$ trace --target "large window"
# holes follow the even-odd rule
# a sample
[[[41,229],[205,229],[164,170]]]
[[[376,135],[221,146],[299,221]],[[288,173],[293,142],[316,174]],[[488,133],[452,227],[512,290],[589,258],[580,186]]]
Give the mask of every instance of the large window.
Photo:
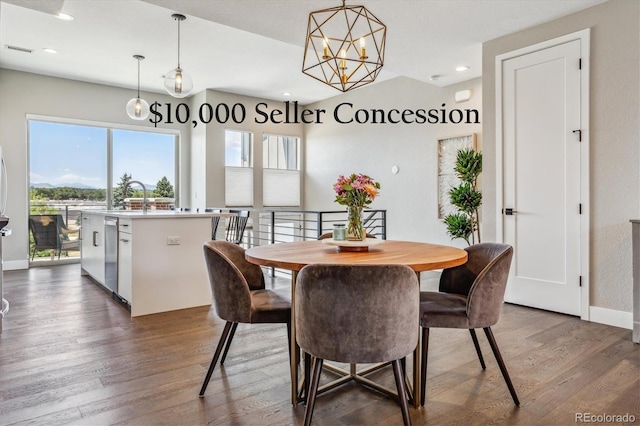
[[[139,181],[146,185],[147,197],[162,198],[175,198],[176,180],[176,169],[177,147],[175,135],[115,129],[112,132],[112,197],[114,208],[121,208],[121,197],[123,182],[129,179]],[[141,196],[140,191],[136,191],[135,196]],[[141,189],[136,184],[134,188]],[[127,195],[133,195],[129,191]]]
[[[147,188],[149,197],[163,197],[173,191],[172,198],[177,198],[178,178],[178,137],[176,133],[125,130],[93,124],[43,121],[34,117],[28,119],[29,151],[29,166],[30,214],[46,215],[59,214],[63,216],[65,226],[73,228],[78,226],[78,215],[81,210],[122,208],[122,200],[118,201],[118,189],[123,177],[143,182]],[[35,256],[49,257],[49,251],[43,251]],[[142,196],[142,191],[135,191],[128,196]]]
[[[300,144],[300,138],[265,134],[263,137],[263,202],[264,206],[274,206],[291,207],[300,206],[300,172],[299,168],[300,158],[299,154]]]
[[[228,206],[253,206],[253,134],[249,132],[230,130],[225,130],[225,204]]]

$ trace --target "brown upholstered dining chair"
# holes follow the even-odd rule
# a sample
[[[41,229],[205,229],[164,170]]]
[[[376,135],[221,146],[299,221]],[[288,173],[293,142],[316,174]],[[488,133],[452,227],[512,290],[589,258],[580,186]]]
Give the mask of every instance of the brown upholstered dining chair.
[[[482,328],[485,333],[516,407],[520,405],[518,398],[490,327],[496,324],[499,318],[513,253],[513,248],[507,244],[489,243],[481,243],[466,248],[468,255],[467,263],[453,268],[445,269],[440,277],[439,292],[420,292],[420,324],[422,328],[421,406],[425,404],[425,395],[429,332],[429,328],[454,328],[469,329],[482,369],[486,368],[474,329]]]
[[[225,241],[210,241],[204,244],[204,254],[213,296],[214,305],[218,316],[226,322],[225,326],[215,351],[199,395],[203,397],[220,354],[223,353],[219,364],[223,364],[235,333],[238,323],[286,323],[288,339],[290,335],[291,305],[291,299],[288,291],[274,290],[265,289],[265,280],[260,267],[247,261],[244,255],[245,250],[236,244]]]
[[[385,362],[392,361],[398,395],[405,425],[410,423],[405,384],[400,360],[413,351],[417,345],[419,334],[418,316],[419,312],[419,288],[416,275],[409,267],[401,265],[318,265],[305,266],[298,275],[295,288],[296,332],[297,343],[303,351],[314,357],[309,391],[305,411],[304,424],[309,426],[312,418],[323,361],[328,360],[353,364]]]

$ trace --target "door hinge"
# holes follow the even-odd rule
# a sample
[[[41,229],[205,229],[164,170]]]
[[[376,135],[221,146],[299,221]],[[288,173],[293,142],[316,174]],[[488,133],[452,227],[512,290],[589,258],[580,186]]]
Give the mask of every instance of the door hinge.
[[[579,279],[579,286],[582,287],[582,277],[580,274]]]
[[[579,207],[579,214],[582,214],[582,205],[580,202]]]
[[[580,57],[578,63],[578,67],[581,71],[582,67],[582,60]]]
[[[582,138],[582,131],[580,130],[575,130],[571,132],[575,134],[577,133],[578,135],[578,141],[581,142]]]

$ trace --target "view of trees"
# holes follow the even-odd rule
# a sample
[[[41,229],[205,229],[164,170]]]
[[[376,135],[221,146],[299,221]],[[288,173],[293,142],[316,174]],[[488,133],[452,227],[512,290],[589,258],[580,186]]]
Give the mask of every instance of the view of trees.
[[[155,197],[174,198],[174,188],[165,176],[157,183],[155,190],[153,192]]]
[[[66,200],[73,199],[89,201],[98,201],[105,200],[106,196],[106,192],[105,189],[92,189],[82,188],[60,187],[53,188],[30,188],[30,200],[40,200],[44,201],[49,200]]]
[[[124,199],[129,198],[140,198],[144,195],[142,189],[134,188],[128,186],[132,176],[126,172],[120,177],[120,181],[113,191],[113,204],[114,208],[124,207]],[[163,197],[174,198],[174,189],[172,185],[165,176],[158,181],[154,190],[148,191],[147,196],[150,197],[165,198]]]
[[[130,197],[135,196],[132,194],[136,191],[127,185],[131,180],[131,174],[127,174],[126,172],[121,176],[119,184],[113,189],[113,206],[116,210],[120,208],[124,209],[124,199]],[[143,196],[142,191],[140,191],[140,196]]]
[[[55,200],[104,201],[106,198],[106,189],[100,189],[79,188],[67,187],[36,188],[30,188],[30,200],[45,203],[49,200]],[[143,196],[143,192],[141,188],[137,187],[132,188],[130,187],[125,188],[131,180],[131,174],[124,173],[119,182],[113,191],[113,204],[116,208],[124,205],[124,198],[134,198]],[[174,187],[165,176],[157,182],[155,189],[148,192],[147,196],[152,197],[173,198],[175,195]]]

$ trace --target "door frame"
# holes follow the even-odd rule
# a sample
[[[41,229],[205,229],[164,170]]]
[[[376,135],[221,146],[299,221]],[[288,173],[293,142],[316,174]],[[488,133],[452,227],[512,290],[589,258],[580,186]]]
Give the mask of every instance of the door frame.
[[[589,103],[590,59],[590,27],[582,30],[549,40],[499,55],[495,57],[496,143],[496,241],[504,242],[503,228],[504,217],[502,213],[503,205],[503,148],[504,144],[503,135],[503,75],[502,70],[504,61],[538,51],[576,40],[580,40],[581,56],[581,68],[580,109],[581,121],[580,128],[581,132],[580,177],[580,196],[582,208],[580,223],[580,264],[581,286],[581,319],[589,321],[590,301],[590,174],[589,168],[590,162]]]

